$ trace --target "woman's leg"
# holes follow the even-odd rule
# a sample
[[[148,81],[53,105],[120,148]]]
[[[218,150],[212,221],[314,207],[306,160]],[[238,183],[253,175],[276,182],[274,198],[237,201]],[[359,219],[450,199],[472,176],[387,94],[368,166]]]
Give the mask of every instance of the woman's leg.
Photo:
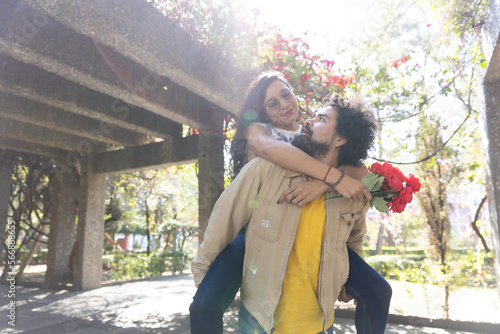
[[[355,252],[348,247],[348,252],[350,267],[348,280],[345,285],[347,292],[353,296],[357,301],[355,316],[355,323],[358,334],[383,334],[386,327],[392,290],[388,282],[375,270],[371,267]]]
[[[232,302],[241,284],[245,246],[245,237],[244,232],[240,232],[233,242],[225,248],[212,264],[198,288],[196,293],[190,306],[190,326],[192,334],[223,334],[223,313]]]
[[[257,320],[249,313],[245,307],[241,303],[240,307],[238,319],[238,334],[266,334],[265,330],[261,327]]]

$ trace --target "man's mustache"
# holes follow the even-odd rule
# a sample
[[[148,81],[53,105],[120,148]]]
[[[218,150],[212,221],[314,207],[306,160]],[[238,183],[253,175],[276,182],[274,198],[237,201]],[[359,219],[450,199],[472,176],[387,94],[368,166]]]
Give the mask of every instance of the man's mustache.
[[[313,131],[308,124],[304,124],[302,129],[301,133],[306,134],[311,136],[313,133]]]

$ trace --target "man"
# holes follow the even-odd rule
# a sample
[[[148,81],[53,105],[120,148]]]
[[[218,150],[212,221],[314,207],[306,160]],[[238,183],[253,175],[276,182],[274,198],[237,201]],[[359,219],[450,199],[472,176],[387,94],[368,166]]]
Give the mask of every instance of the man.
[[[246,226],[246,244],[243,277],[241,292],[240,333],[270,332],[283,333],[317,333],[332,329],[334,304],[348,275],[348,262],[346,245],[361,255],[363,238],[366,232],[365,215],[368,207],[362,203],[343,198],[331,199],[323,202],[324,195],[302,207],[286,203],[277,205],[277,198],[294,184],[307,179],[304,175],[284,169],[268,161],[257,158],[249,162],[221,196],[214,207],[204,238],[192,265],[195,283],[199,285],[210,265],[221,251],[233,240],[241,229]],[[302,133],[295,138],[293,144],[302,149],[320,161],[335,167],[341,164],[358,164],[365,158],[374,138],[375,127],[370,115],[362,110],[360,106],[336,96],[326,101],[324,108],[318,112],[313,119],[306,121]],[[327,196],[335,194],[331,191]]]

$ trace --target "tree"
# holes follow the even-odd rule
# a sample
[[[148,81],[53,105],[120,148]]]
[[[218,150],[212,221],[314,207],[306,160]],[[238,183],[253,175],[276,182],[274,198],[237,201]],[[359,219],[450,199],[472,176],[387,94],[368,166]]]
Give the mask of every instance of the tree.
[[[323,97],[334,92],[340,93],[352,82],[353,78],[348,76],[342,72],[340,68],[335,68],[335,61],[327,58],[323,55],[311,52],[309,45],[305,40],[308,36],[297,37],[283,33],[279,28],[269,25],[264,25],[259,37],[258,59],[256,61],[256,66],[259,71],[273,70],[282,72],[290,83],[301,104],[302,109],[305,113],[304,118],[309,118],[312,114],[311,108],[318,106]]]
[[[147,254],[159,248],[164,241],[163,251],[169,249],[184,251],[185,241],[196,232],[197,220],[197,198],[198,194],[197,183],[194,166],[175,166],[163,169],[137,172],[114,176],[108,179],[108,188],[106,202],[107,208],[113,203],[122,214],[117,222],[115,233],[134,233],[147,236]]]
[[[439,153],[418,165],[419,176],[423,186],[417,196],[422,207],[426,218],[426,222],[429,232],[430,238],[429,240],[438,259],[441,276],[438,280],[444,284],[445,292],[445,298],[444,305],[445,317],[449,319],[449,295],[451,276],[449,275],[450,271],[448,267],[450,254],[450,221],[448,213],[449,205],[447,198],[449,187],[453,187],[459,181],[461,169],[460,166],[460,160],[456,151],[449,147],[443,149],[439,149],[443,146],[442,129],[442,125],[440,119],[435,116],[430,117],[422,116],[417,134],[417,146],[418,158],[423,158],[438,150]]]
[[[54,174],[54,162],[49,158],[33,155],[8,151],[0,151],[0,164],[12,161],[14,165],[12,189],[9,204],[8,217],[8,221],[13,221],[15,225],[14,230],[14,240],[16,240],[15,257],[16,261],[21,261],[20,267],[17,273],[17,279],[20,279],[24,270],[38,250],[40,243],[47,243],[48,228],[50,221],[50,197],[48,185]],[[2,278],[6,278],[8,272],[13,272],[9,266],[7,257],[5,257],[4,268]],[[26,257],[22,258],[20,255],[26,250]],[[4,243],[2,247],[7,247]]]

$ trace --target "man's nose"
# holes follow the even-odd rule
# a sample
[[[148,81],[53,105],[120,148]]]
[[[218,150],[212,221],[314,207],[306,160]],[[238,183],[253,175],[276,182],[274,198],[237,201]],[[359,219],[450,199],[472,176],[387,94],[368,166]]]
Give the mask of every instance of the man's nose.
[[[313,119],[308,119],[303,123],[309,127],[311,127],[313,124]]]

